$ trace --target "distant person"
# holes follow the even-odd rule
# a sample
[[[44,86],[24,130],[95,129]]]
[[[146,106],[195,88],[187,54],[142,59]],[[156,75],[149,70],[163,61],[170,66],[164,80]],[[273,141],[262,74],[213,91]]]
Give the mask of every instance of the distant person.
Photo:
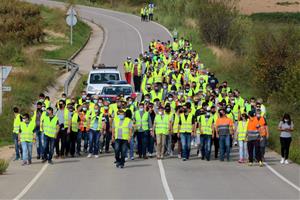
[[[20,127],[21,121],[22,121],[21,116],[19,112],[19,108],[18,107],[14,107],[13,110],[14,114],[13,129],[13,139],[15,147],[15,153],[16,155],[15,160],[19,160],[20,159],[20,155],[22,155],[22,149],[19,143],[18,139],[20,131]]]
[[[285,113],[283,117],[278,126],[278,130],[281,131],[280,135],[281,151],[281,155],[282,157],[280,163],[283,164],[289,164],[288,159],[289,154],[289,150],[292,139],[292,133],[294,130],[294,125],[289,114]]]

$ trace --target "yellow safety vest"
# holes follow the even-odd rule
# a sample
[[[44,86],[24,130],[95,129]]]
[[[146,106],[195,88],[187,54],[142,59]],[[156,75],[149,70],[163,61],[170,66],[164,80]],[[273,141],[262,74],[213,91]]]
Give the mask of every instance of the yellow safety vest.
[[[208,135],[212,135],[212,131],[213,117],[209,117],[208,120],[204,115],[200,117],[201,121],[201,129],[203,133],[203,134]]]
[[[98,122],[97,131],[103,130],[102,129],[102,122],[103,114],[101,114],[103,113],[99,114],[98,118]],[[97,117],[95,112],[93,112],[91,116],[90,126],[89,124],[90,127],[88,128],[93,128],[94,122],[95,124],[96,117]]]
[[[138,130],[140,126],[144,131],[148,131],[149,129],[149,124],[148,122],[149,118],[149,114],[148,112],[144,112],[142,117],[140,114],[140,111],[135,111],[135,124]]]
[[[130,133],[129,125],[131,121],[129,118],[125,118],[122,122],[124,123],[120,124],[121,120],[117,117],[116,116],[114,120],[115,132],[115,139],[117,139],[128,140],[129,138],[129,131]]]
[[[79,116],[77,112],[73,113],[72,119],[71,122],[72,120],[71,128],[72,132],[78,132],[79,127],[78,118]]]
[[[44,120],[43,127],[44,125],[44,134],[48,136],[49,137],[54,138],[56,137],[57,129],[58,118],[59,117],[55,116],[50,120],[50,117],[48,116],[46,116]]]
[[[179,121],[179,116],[176,114],[174,114],[173,130],[173,133],[176,134],[178,133]]]
[[[186,119],[184,114],[180,114],[181,125],[180,128],[180,133],[186,133],[184,132],[191,133],[192,131],[192,119],[193,115],[192,114],[188,114],[188,115],[187,119]]]
[[[168,131],[169,117],[165,115],[161,116],[162,115],[156,115],[155,120],[155,134],[159,135],[162,134],[167,135],[168,133]]]
[[[248,125],[248,120],[246,121],[239,121],[238,124],[237,131],[238,137],[238,141],[244,141],[246,138],[247,129]]]
[[[125,72],[131,72],[133,67],[133,63],[131,62],[127,62],[127,60],[124,64]]]
[[[17,114],[14,119],[13,126],[13,133],[18,134],[19,134],[21,121],[21,115],[19,114]]]
[[[158,94],[153,90],[150,92],[151,96],[151,100],[152,102],[156,99],[158,98],[161,102],[162,100],[163,94],[163,90],[160,90],[160,92],[158,92]]]
[[[21,122],[20,127],[21,131],[20,136],[20,141],[23,142],[32,142],[33,140],[34,131],[35,127],[35,122],[31,120],[28,125],[24,122]]]

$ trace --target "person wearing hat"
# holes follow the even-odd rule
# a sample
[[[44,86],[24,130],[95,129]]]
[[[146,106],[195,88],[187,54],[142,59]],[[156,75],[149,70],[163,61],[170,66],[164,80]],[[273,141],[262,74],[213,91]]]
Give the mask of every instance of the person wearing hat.
[[[140,62],[139,63],[138,59],[135,59],[134,62],[132,69],[133,78],[134,86],[136,92],[140,92],[141,91],[142,75],[142,66]]]
[[[171,124],[167,115],[164,114],[164,109],[161,105],[158,110],[158,114],[155,117],[154,123],[153,127],[154,133],[152,131],[152,135],[154,134],[156,135],[157,145],[157,159],[163,159],[164,155],[164,150],[166,139],[166,135],[168,135],[169,131],[170,129],[171,131]]]
[[[125,77],[125,78],[129,85],[130,83],[131,85],[131,78],[132,74],[133,64],[131,60],[131,57],[127,57],[127,61],[125,61],[123,67],[124,67]]]
[[[226,152],[227,160],[228,162],[230,159],[230,140],[233,135],[234,131],[233,130],[233,121],[229,118],[226,115],[226,113],[224,109],[222,107],[219,111],[219,117],[216,122],[215,127],[216,125],[216,137],[220,138],[219,139],[220,153],[220,161],[224,161],[225,155]]]
[[[57,116],[53,114],[53,109],[54,108],[51,107],[47,108],[47,114],[44,119],[43,123],[44,137],[44,142],[43,161],[41,162],[46,162],[47,160],[49,164],[53,164],[52,159],[54,151],[55,140],[60,130],[59,120]]]
[[[119,168],[123,168],[125,163],[125,158],[128,146],[128,144],[130,141],[132,136],[132,132],[133,124],[131,119],[126,117],[125,118],[125,114],[123,110],[119,109],[117,113],[117,115],[114,119],[112,123],[112,141],[114,144],[115,151],[116,167]]]

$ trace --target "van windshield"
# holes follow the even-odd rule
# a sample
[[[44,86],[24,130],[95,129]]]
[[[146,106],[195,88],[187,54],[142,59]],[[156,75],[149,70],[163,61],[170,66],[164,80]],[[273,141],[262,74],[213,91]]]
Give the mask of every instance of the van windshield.
[[[115,81],[120,80],[119,74],[117,73],[92,73],[90,76],[90,84],[103,84],[109,81]]]

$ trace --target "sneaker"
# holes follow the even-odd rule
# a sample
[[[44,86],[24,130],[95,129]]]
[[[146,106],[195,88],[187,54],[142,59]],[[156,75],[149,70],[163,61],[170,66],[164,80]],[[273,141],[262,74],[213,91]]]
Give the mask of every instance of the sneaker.
[[[234,143],[234,146],[238,146],[236,145],[238,144],[236,140]]]
[[[249,162],[248,165],[249,166],[253,166],[253,162]]]
[[[182,161],[186,161],[186,158],[183,158]]]
[[[96,155],[93,157],[98,158],[99,158],[99,155]]]
[[[32,164],[32,161],[30,160],[28,160],[28,165]]]
[[[178,154],[178,158],[181,159],[181,154]]]
[[[132,160],[134,160],[134,157],[129,158]]]
[[[171,151],[170,154],[170,156],[173,156],[173,151]]]
[[[201,153],[198,153],[198,158],[202,157]]]
[[[240,164],[244,162],[241,158],[239,161],[238,159],[238,163],[240,163]]]
[[[259,166],[261,167],[265,166],[264,165],[262,161],[259,161]]]
[[[285,160],[286,159],[282,158],[281,159],[280,163],[283,164],[284,164]]]
[[[289,164],[288,160],[286,160],[285,159],[284,164]]]
[[[91,158],[92,156],[92,154],[90,152],[87,157],[87,158]]]
[[[124,168],[124,165],[120,165],[120,168]]]
[[[193,140],[191,143],[191,146],[195,146],[193,145],[195,144]]]
[[[23,161],[25,162],[22,162],[22,166],[23,166],[27,165],[27,161]]]
[[[125,161],[128,161],[128,157],[125,157]]]

